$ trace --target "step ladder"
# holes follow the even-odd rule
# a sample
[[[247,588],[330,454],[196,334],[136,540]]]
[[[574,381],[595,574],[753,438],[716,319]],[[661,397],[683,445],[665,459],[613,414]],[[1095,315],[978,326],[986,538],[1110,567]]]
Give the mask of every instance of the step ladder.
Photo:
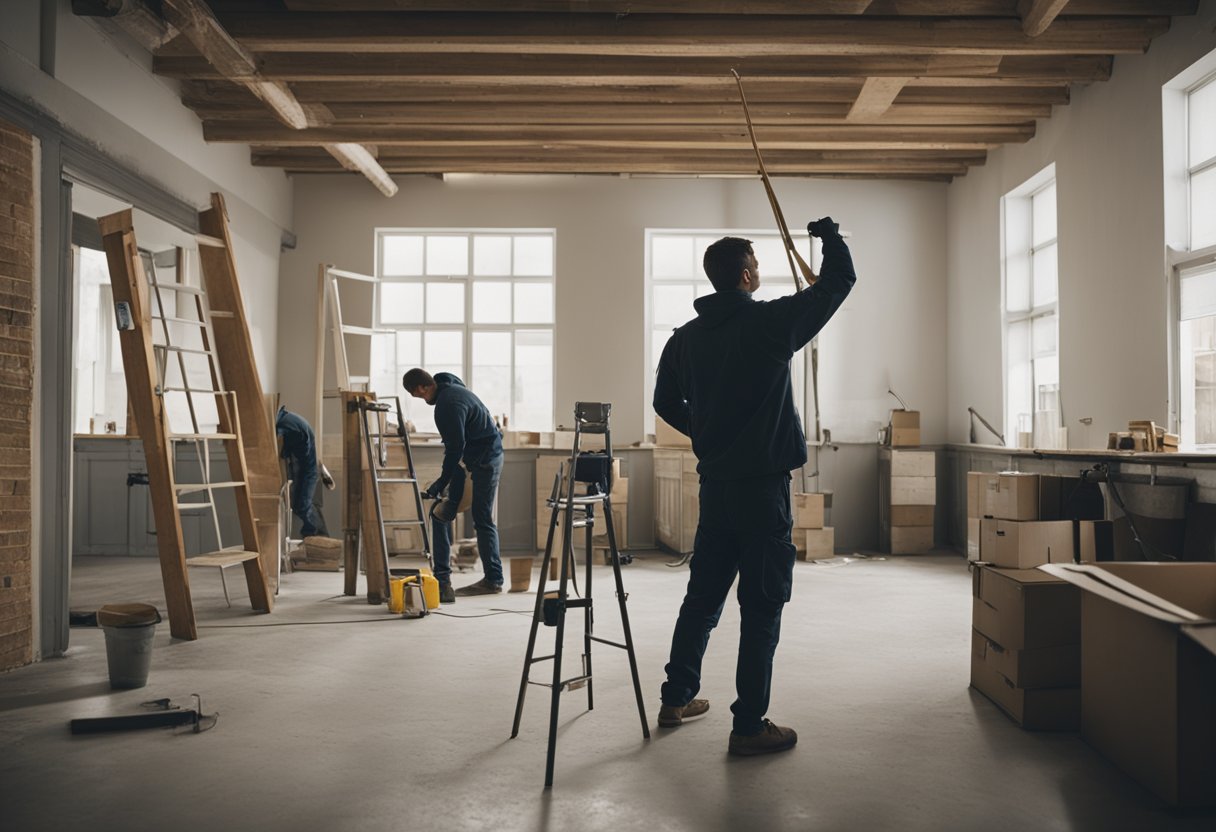
[[[371,501],[364,494],[365,518],[374,518],[373,528],[363,547],[367,576],[369,603],[381,603],[389,598],[388,534],[391,529],[418,527],[421,534],[423,556],[432,569],[433,564],[427,520],[409,438],[399,397],[372,398],[365,396],[354,398],[351,405],[359,409],[361,431],[367,463],[364,483],[369,486]],[[385,517],[383,488],[405,485],[412,492],[416,518]],[[399,440],[404,450],[404,465],[390,465],[388,450],[395,440]],[[394,431],[388,431],[387,418],[390,414],[397,416]]]
[[[258,531],[247,481],[247,470],[235,393],[225,389],[216,355],[206,290],[183,282],[184,249],[175,250],[176,280],[160,281],[153,255],[138,248],[131,209],[99,219],[116,305],[116,318],[130,405],[144,448],[171,634],[178,639],[198,638],[187,570],[189,566],[219,568],[226,601],[230,604],[224,571],[242,565],[253,610],[269,613],[273,602],[259,555]],[[216,542],[215,550],[187,555],[181,519],[197,512],[209,518]],[[231,492],[241,532],[241,542],[226,546],[217,509],[218,493]],[[224,443],[229,474],[225,480],[214,477],[212,456],[215,443]],[[196,472],[178,471],[177,450],[182,443],[192,447]],[[204,430],[200,411],[214,409],[215,430]],[[175,424],[184,420],[179,408],[184,403],[188,426]],[[208,239],[200,244],[223,244],[219,241]]]
[[[593,710],[592,643],[600,643],[626,651],[644,739],[651,736],[646,718],[621,571],[621,555],[617,547],[611,503],[612,449],[609,421],[611,404],[580,402],[575,405],[575,432],[570,460],[559,469],[549,501],[551,516],[515,712],[511,738],[518,735],[528,685],[550,687],[550,712],[545,781],[545,789],[552,787],[555,759],[560,693],[587,688],[587,710]],[[594,635],[592,545],[597,506],[601,506],[623,630],[623,644]],[[571,609],[583,609],[583,645],[580,673],[564,679],[562,667],[566,612]],[[585,571],[582,598],[571,598],[569,592],[575,567],[573,533],[577,528],[585,529]],[[557,591],[545,592],[552,558],[555,532],[560,522],[564,531]],[[539,625],[556,627],[554,653],[543,656],[534,656]],[[579,464],[582,434],[604,434],[605,454],[589,455]],[[550,682],[531,681],[532,665],[551,660],[554,668]],[[576,483],[587,483],[585,494],[576,495]]]

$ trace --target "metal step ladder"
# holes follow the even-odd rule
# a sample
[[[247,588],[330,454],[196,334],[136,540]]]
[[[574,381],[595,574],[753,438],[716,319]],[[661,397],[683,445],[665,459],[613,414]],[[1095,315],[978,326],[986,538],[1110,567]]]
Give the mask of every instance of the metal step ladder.
[[[622,558],[617,546],[611,502],[612,448],[609,421],[611,404],[580,402],[575,405],[575,435],[569,465],[564,464],[557,474],[549,501],[551,516],[527,648],[525,656],[511,737],[518,735],[528,684],[551,688],[545,788],[551,788],[553,783],[560,693],[586,687],[588,711],[593,709],[592,643],[600,643],[626,651],[644,739],[651,737],[645,713],[621,571]],[[595,636],[592,597],[592,546],[597,505],[602,508],[623,631],[623,643]],[[563,679],[562,667],[566,610],[582,609],[584,626],[580,673]],[[569,592],[575,567],[573,529],[585,529],[585,572],[582,598],[571,598]],[[552,559],[555,533],[560,522],[564,531],[557,591],[546,593],[546,584]],[[539,625],[556,627],[555,652],[544,656],[534,656]],[[604,434],[605,453],[580,457],[582,434]],[[554,668],[550,682],[531,681],[530,675],[533,664],[551,660]],[[585,494],[576,495],[576,483],[586,483]]]
[[[231,605],[224,571],[232,566],[242,565],[254,611],[270,612],[273,602],[259,556],[258,533],[251,500],[235,393],[225,389],[214,349],[216,343],[205,289],[185,283],[184,250],[180,248],[156,256],[138,247],[135,237],[133,213],[128,210],[99,219],[111,276],[129,401],[144,448],[162,572],[172,636],[185,639],[198,638],[186,567],[219,568],[226,601]],[[187,555],[181,518],[202,511],[215,535],[215,550]],[[231,492],[241,530],[241,542],[226,544],[217,511],[217,492]],[[224,442],[229,473],[218,479],[213,469],[213,445]],[[178,447],[184,443],[192,448],[195,471],[179,471]],[[156,257],[171,258],[165,265],[175,268],[174,281],[161,281]]]
[[[388,534],[391,529],[417,527],[421,530],[422,555],[432,569],[433,563],[427,520],[407,429],[399,397],[382,398],[356,397],[351,404],[359,409],[361,425],[376,521],[377,540],[369,541],[373,546],[363,546],[369,586],[369,599],[374,595],[373,588],[377,586],[385,599],[389,594]],[[413,494],[416,518],[391,518],[384,515],[383,487],[406,485]],[[404,466],[389,465],[388,449],[394,440],[399,440],[404,450]],[[396,428],[390,432],[387,424],[390,413],[396,416]]]

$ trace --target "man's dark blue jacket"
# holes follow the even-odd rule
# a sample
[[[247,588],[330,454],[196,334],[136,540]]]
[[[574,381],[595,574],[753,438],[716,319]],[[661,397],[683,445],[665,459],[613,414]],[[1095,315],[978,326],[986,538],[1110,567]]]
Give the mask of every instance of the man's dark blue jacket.
[[[849,293],[856,279],[850,251],[834,229],[823,234],[824,258],[818,282],[799,293],[766,302],[756,301],[744,290],[719,291],[694,301],[698,317],[675,330],[660,358],[653,402],[656,413],[675,428],[691,437],[701,477],[714,480],[734,480],[792,471],[807,462],[805,437],[793,397],[790,368],[791,357],[820,331]]]
[[[276,433],[284,438],[280,455],[283,459],[294,458],[305,471],[315,468],[317,463],[317,452],[314,433],[307,421],[298,415],[281,406],[276,418]]]
[[[465,387],[461,379],[454,374],[439,372],[434,377],[437,388],[434,414],[436,425],[445,447],[441,477],[430,487],[433,492],[443,491],[462,460],[468,465],[486,464],[502,453],[501,435],[488,410],[478,397]]]

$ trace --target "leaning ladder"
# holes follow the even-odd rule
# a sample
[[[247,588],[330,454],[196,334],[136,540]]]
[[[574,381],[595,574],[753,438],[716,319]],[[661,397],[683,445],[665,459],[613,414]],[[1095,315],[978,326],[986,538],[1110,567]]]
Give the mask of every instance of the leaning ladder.
[[[557,475],[551,499],[551,516],[528,643],[522,673],[511,737],[518,735],[528,684],[550,687],[550,713],[545,782],[545,789],[552,787],[555,759],[560,693],[586,687],[588,710],[594,709],[591,645],[596,642],[624,650],[628,656],[633,686],[644,739],[650,737],[642,696],[621,571],[621,556],[616,543],[610,495],[612,486],[610,470],[602,490],[589,485],[586,495],[576,496],[577,467],[583,434],[604,434],[607,466],[611,467],[612,449],[609,423],[611,404],[579,402],[575,408],[575,434],[569,467]],[[617,598],[623,629],[623,644],[594,635],[592,603],[592,540],[596,505],[602,505]],[[562,678],[563,647],[567,609],[583,609],[584,632],[581,673],[569,678]],[[585,529],[586,556],[583,598],[570,598],[568,589],[573,576],[574,552],[573,531],[576,527]],[[557,592],[547,592],[545,588],[552,558],[554,538],[558,523],[562,523],[564,533]],[[554,653],[544,656],[534,656],[538,630],[541,623],[556,628]],[[533,664],[549,660],[553,662],[552,682],[532,681],[529,675]]]
[[[214,350],[215,340],[205,290],[178,282],[159,282],[152,257],[137,248],[132,211],[128,210],[99,219],[115,297],[120,342],[131,407],[144,447],[164,586],[172,636],[183,639],[198,638],[186,566],[219,567],[227,600],[225,568],[242,565],[253,610],[269,613],[273,602],[259,556],[258,532],[249,491],[239,417],[234,394],[224,389]],[[200,511],[209,513],[217,544],[217,550],[187,557],[181,515]],[[239,545],[225,546],[216,507],[216,491],[232,491],[242,539]],[[199,481],[179,481],[175,454],[179,443],[192,446],[199,473]],[[179,433],[172,428],[165,398],[184,396],[191,430]],[[214,402],[218,427],[216,432],[201,431],[195,396]],[[224,442],[230,479],[219,481],[212,478],[212,447],[215,442]],[[174,343],[174,330],[194,333],[190,346]],[[193,380],[205,371],[210,386],[194,387]],[[173,366],[181,379],[176,385],[169,381]],[[183,501],[181,496],[200,494],[202,501]],[[187,371],[202,359],[206,370]],[[178,250],[179,270],[183,252]]]
[[[421,530],[422,554],[433,569],[432,554],[420,487],[399,397],[387,397],[375,400],[365,396],[356,398],[351,404],[359,409],[367,472],[366,484],[370,485],[371,501],[364,500],[365,517],[374,516],[374,533],[364,536],[366,544],[362,547],[366,558],[369,603],[381,603],[389,597],[388,530],[416,526]],[[416,518],[385,518],[382,487],[408,485],[414,498]],[[394,438],[400,439],[404,449],[404,466],[389,465],[388,444]],[[394,411],[397,419],[395,432],[387,432],[386,416]]]

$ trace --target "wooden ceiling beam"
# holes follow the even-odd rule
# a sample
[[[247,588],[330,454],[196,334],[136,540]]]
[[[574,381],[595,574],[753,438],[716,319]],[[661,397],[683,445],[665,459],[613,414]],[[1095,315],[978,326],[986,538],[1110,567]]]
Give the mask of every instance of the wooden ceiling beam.
[[[1036,37],[1018,19],[926,18],[811,18],[800,16],[733,15],[729,16],[544,14],[415,15],[287,14],[250,13],[225,16],[224,26],[243,46],[256,53],[304,53],[578,55],[646,57],[710,57],[727,53],[736,57],[866,55],[1086,55],[1136,54],[1144,52],[1153,38],[1168,29],[1169,17],[1121,18],[1070,18],[1049,28],[1037,26],[1045,17],[1049,24],[1065,0],[1033,0],[1025,25],[1035,24]]]
[[[720,85],[734,67],[750,87],[754,79],[766,78],[796,81],[827,77],[865,78],[879,76],[955,78],[980,77],[1017,79],[1022,84],[1039,80],[1051,84],[1108,80],[1112,63],[1111,56],[824,56],[804,58],[738,58],[726,55],[714,58],[622,58],[618,56],[440,55],[334,54],[321,61],[309,53],[272,53],[263,58],[259,66],[264,78],[286,82],[319,81],[350,81],[364,83],[406,80],[516,87],[531,84],[573,86],[683,84]],[[184,56],[156,56],[153,69],[160,75],[180,79],[219,80],[225,77],[204,59]]]
[[[254,58],[228,34],[202,0],[163,0],[162,7],[166,20],[181,31],[208,64],[225,79],[241,85],[267,106],[279,121],[291,130],[301,131],[312,124],[306,112],[284,82],[263,77]],[[361,172],[386,196],[394,196],[398,189],[387,173],[382,170],[368,151],[343,144],[333,144],[326,147],[344,167]]]
[[[628,147],[731,149],[751,147],[744,128],[712,125],[538,125],[378,126],[329,127],[295,131],[272,124],[219,121],[202,123],[206,141],[284,146],[352,142],[375,144],[383,150],[389,146],[520,147],[575,146],[591,148]],[[1034,123],[1021,125],[933,126],[839,125],[827,126],[768,127],[758,132],[764,149],[903,148],[944,149],[982,149],[1005,143],[1025,142],[1035,134]]]
[[[865,13],[869,15],[1015,17],[1018,0],[855,0],[578,0],[413,0],[284,0],[284,5],[293,12],[456,12],[468,13],[495,12],[532,13],[561,12],[603,14],[725,14],[840,15]],[[1129,16],[1194,14],[1199,0],[1073,0],[1068,9],[1069,16],[1125,15]]]
[[[463,102],[423,103],[357,103],[333,103],[326,108],[332,118],[327,126],[338,128],[363,125],[487,124],[498,125],[527,124],[740,124],[744,114],[737,103],[675,104],[596,104],[496,103],[473,107]],[[1018,123],[1051,116],[1051,105],[1029,104],[896,104],[866,121],[893,124],[975,124]],[[828,103],[750,103],[752,120],[759,125],[841,124],[854,120],[848,101]],[[257,102],[240,104],[185,101],[204,121],[258,121],[262,114]]]
[[[1018,14],[1022,21],[1022,27],[1025,34],[1030,38],[1039,38],[1050,28],[1057,17],[1065,8],[1070,0],[1018,0]]]
[[[910,79],[897,77],[878,77],[867,79],[845,118],[849,121],[875,121],[882,117],[891,107],[896,98]]]

